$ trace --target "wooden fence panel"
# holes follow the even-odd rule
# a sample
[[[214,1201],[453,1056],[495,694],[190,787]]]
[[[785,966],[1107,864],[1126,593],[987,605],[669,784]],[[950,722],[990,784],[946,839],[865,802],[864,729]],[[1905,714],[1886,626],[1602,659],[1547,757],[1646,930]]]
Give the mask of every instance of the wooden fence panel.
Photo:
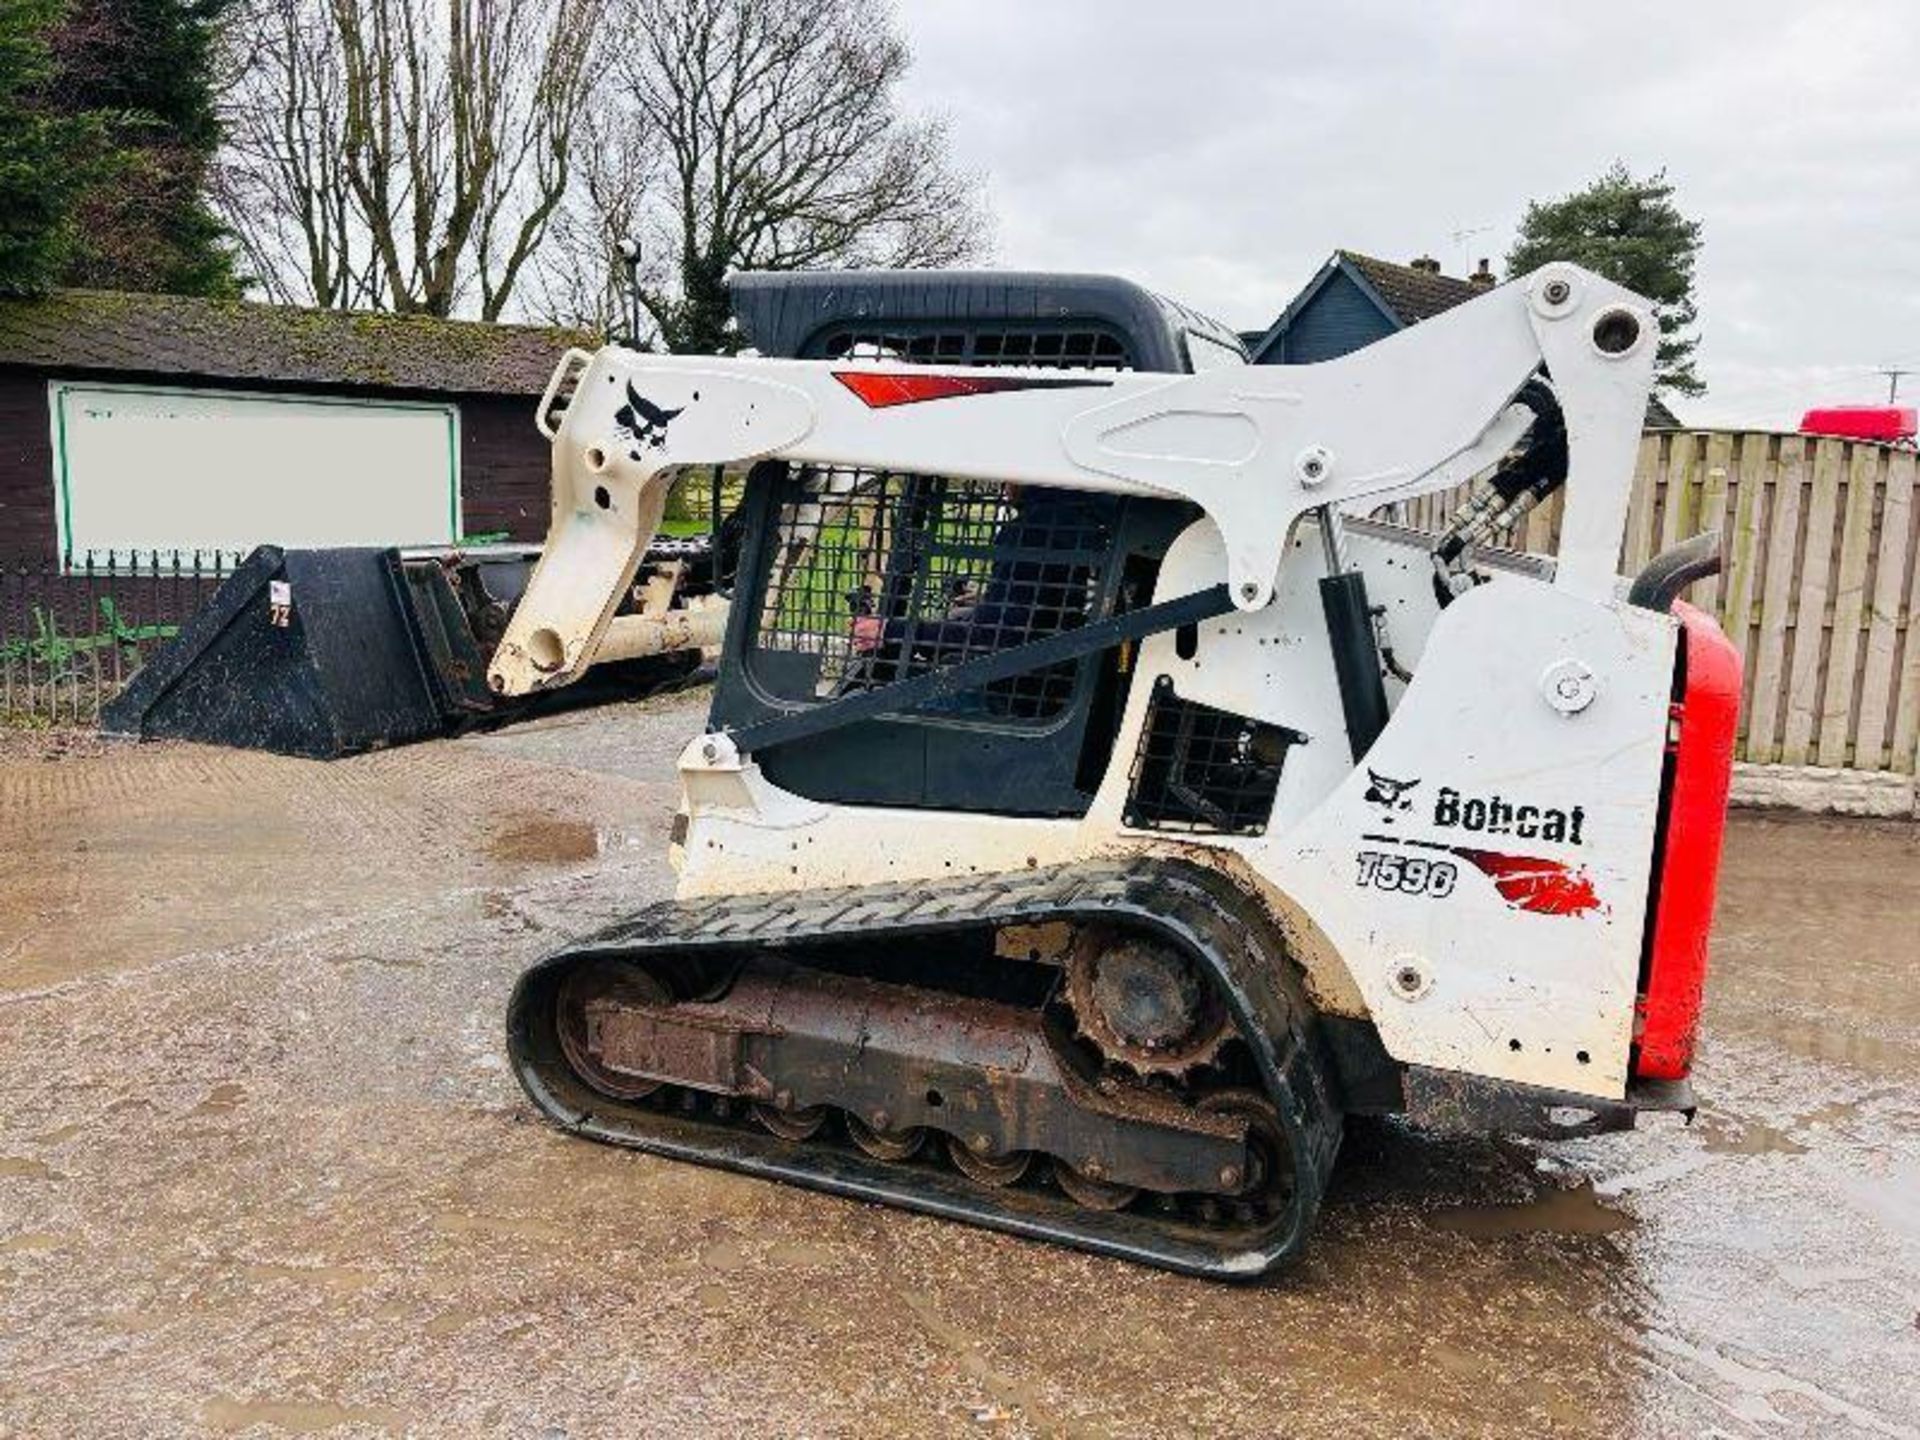
[[[1637,572],[1653,552],[1656,490],[1652,477],[1662,473],[1670,453],[1670,435],[1648,434],[1643,436],[1637,480],[1630,497],[1627,523],[1623,547],[1623,568],[1629,573]]]
[[[1830,591],[1830,626],[1825,681],[1820,709],[1815,762],[1821,766],[1844,767],[1848,762],[1858,690],[1856,661],[1862,640],[1863,612],[1882,453],[1870,446],[1855,445],[1849,458],[1838,561]]]
[[[1805,539],[1799,550],[1799,575],[1794,606],[1790,619],[1789,658],[1785,698],[1786,723],[1780,751],[1780,762],[1792,765],[1810,764],[1820,703],[1827,636],[1826,620],[1835,526],[1846,447],[1840,441],[1823,438],[1815,441],[1811,485],[1806,501]]]
[[[1643,438],[1622,548],[1621,573],[1636,574],[1656,553],[1704,530],[1719,528],[1726,537],[1726,571],[1692,589],[1692,602],[1715,612],[1746,664],[1738,756],[1748,761],[1915,773],[1920,737],[1920,470],[1912,450],[1770,432],[1650,432]],[[1466,493],[1464,488],[1407,502],[1394,512],[1405,524],[1443,530]],[[1529,516],[1511,544],[1548,554],[1557,544],[1562,505],[1558,496]]]
[[[1877,541],[1873,548],[1873,576],[1867,621],[1853,765],[1861,770],[1900,769],[1899,755],[1887,747],[1893,728],[1902,623],[1902,600],[1914,554],[1912,505],[1915,459],[1913,452],[1894,452],[1887,457]],[[1914,622],[1907,616],[1909,631]]]
[[[1707,438],[1701,496],[1690,510],[1687,535],[1725,529],[1727,508],[1732,483],[1730,472],[1733,466],[1734,436],[1728,432],[1713,432]],[[1692,592],[1693,602],[1717,613],[1723,609],[1725,573],[1699,583]]]
[[[1905,773],[1915,773],[1916,750],[1920,748],[1920,493],[1920,480],[1916,480],[1914,455],[1897,457],[1906,480],[1910,512],[1905,551],[1908,578],[1900,636],[1896,644],[1900,654],[1892,752],[1889,768]]]
[[[1796,559],[1809,457],[1809,442],[1795,436],[1781,438],[1767,529],[1755,539],[1763,557],[1763,597],[1749,687],[1751,699],[1747,743],[1740,756],[1762,764],[1779,759],[1782,715],[1785,700],[1788,649],[1795,598]]]
[[[1732,510],[1726,534],[1727,566],[1719,610],[1722,625],[1747,664],[1738,742],[1748,745],[1752,712],[1753,658],[1758,651],[1760,583],[1764,567],[1764,526],[1775,463],[1773,436],[1749,434],[1740,437],[1734,473]]]

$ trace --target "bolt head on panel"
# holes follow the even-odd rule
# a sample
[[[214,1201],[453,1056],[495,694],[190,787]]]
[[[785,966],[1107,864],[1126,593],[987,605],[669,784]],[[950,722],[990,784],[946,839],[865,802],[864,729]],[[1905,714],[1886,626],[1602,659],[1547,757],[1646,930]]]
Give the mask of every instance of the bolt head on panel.
[[[1561,714],[1571,716],[1588,708],[1597,696],[1597,679],[1590,666],[1575,658],[1564,658],[1551,663],[1542,674],[1540,683],[1543,696],[1551,707]]]
[[[1527,289],[1529,303],[1536,313],[1546,319],[1560,319],[1573,312],[1580,304],[1582,289],[1578,275],[1569,267],[1555,265],[1546,267],[1532,276]]]
[[[1304,447],[1295,458],[1295,473],[1300,484],[1306,488],[1312,488],[1324,483],[1331,473],[1334,461],[1333,453],[1326,446],[1315,444]]]
[[[1416,955],[1404,954],[1394,962],[1390,974],[1392,992],[1400,999],[1411,1002],[1420,999],[1431,990],[1433,982],[1431,973],[1424,961]]]
[[[716,732],[694,738],[682,751],[678,764],[682,771],[727,770],[740,768],[740,758],[737,748],[729,735],[723,732]]]

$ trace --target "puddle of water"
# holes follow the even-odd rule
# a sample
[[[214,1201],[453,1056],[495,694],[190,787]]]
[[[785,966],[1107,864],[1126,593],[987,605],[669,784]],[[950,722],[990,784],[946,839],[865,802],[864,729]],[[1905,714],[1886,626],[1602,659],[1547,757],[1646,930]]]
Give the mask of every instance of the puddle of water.
[[[477,1312],[456,1309],[443,1312],[432,1317],[421,1327],[425,1335],[437,1338],[451,1334],[479,1318]]]
[[[159,1312],[147,1311],[123,1311],[108,1314],[103,1319],[103,1324],[112,1332],[124,1335],[137,1335],[151,1332],[165,1326],[171,1317]]]
[[[9,1156],[0,1156],[0,1178],[21,1178],[39,1180],[59,1180],[65,1177],[52,1170],[45,1162],[27,1157]]]
[[[226,1114],[234,1111],[246,1098],[245,1088],[237,1083],[227,1082],[216,1085],[191,1113],[198,1115]]]
[[[575,1238],[570,1232],[558,1226],[535,1220],[461,1213],[445,1213],[436,1217],[435,1226],[445,1233],[491,1235],[530,1239],[556,1243]]]
[[[391,956],[366,952],[352,952],[325,956],[323,962],[338,969],[367,963],[382,968],[407,969],[425,969],[425,962],[417,958]]]
[[[488,850],[495,860],[524,863],[578,863],[596,858],[600,851],[600,839],[596,827],[585,822],[534,816],[525,816],[506,821],[493,837]]]
[[[352,1406],[323,1402],[239,1401],[222,1398],[209,1401],[201,1409],[202,1422],[211,1430],[225,1434],[265,1424],[295,1434],[312,1434],[352,1424],[388,1431],[402,1430],[408,1421],[399,1412],[383,1407]]]
[[[376,1276],[369,1272],[348,1267],[326,1265],[308,1266],[263,1263],[245,1265],[241,1271],[248,1279],[263,1281],[284,1279],[317,1286],[335,1294],[352,1294],[372,1284]]]
[[[797,1266],[824,1266],[834,1264],[837,1258],[833,1251],[822,1247],[799,1243],[780,1242],[772,1245],[768,1251],[768,1260],[776,1265]]]
[[[1574,1236],[1601,1236],[1632,1228],[1635,1223],[1631,1216],[1603,1204],[1588,1184],[1569,1189],[1545,1188],[1531,1201],[1510,1205],[1460,1206],[1430,1212],[1425,1219],[1432,1228],[1474,1239],[1502,1239],[1535,1234],[1554,1234]]]
[[[28,1253],[54,1251],[62,1248],[71,1237],[62,1232],[23,1232],[0,1240],[0,1253]]]
[[[776,1242],[767,1247],[761,1262],[772,1266],[815,1267],[834,1264],[838,1258],[834,1252],[824,1247],[792,1242]],[[712,1243],[701,1252],[700,1262],[708,1268],[726,1273],[736,1272],[748,1268],[752,1264],[741,1241],[729,1238]]]
[[[1080,1428],[1047,1413],[1034,1388],[995,1366],[982,1351],[982,1342],[942,1316],[929,1295],[902,1290],[899,1297],[930,1336],[948,1349],[964,1373],[985,1389],[995,1403],[991,1413],[973,1412],[976,1425],[999,1420],[1031,1420],[1042,1433],[1069,1435],[1081,1433]]]
[[[740,1241],[728,1239],[714,1243],[702,1252],[702,1262],[712,1268],[726,1273],[745,1269],[748,1263]]]
[[[1806,1058],[1837,1063],[1880,1074],[1914,1075],[1920,1072],[1920,1047],[1862,1032],[1806,1021],[1777,1019],[1751,1027],[1755,1032]],[[1890,1010],[1896,997],[1889,993],[1888,1000]]]
[[[1797,1155],[1806,1153],[1808,1147],[1796,1141],[1784,1130],[1764,1123],[1734,1120],[1731,1125],[1723,1127],[1719,1122],[1710,1123],[1703,1131],[1705,1150],[1719,1154],[1756,1155],[1772,1154]]]

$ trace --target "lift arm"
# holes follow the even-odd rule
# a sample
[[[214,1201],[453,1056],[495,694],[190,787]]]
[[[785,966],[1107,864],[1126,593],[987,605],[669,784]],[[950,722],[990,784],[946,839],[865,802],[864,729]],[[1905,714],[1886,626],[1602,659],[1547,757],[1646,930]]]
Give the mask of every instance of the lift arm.
[[[1454,487],[1497,461],[1530,423],[1514,395],[1545,365],[1566,418],[1570,469],[1556,585],[1589,599],[1611,594],[1658,333],[1647,302],[1588,271],[1557,263],[1357,352],[1319,365],[1225,369],[1194,375],[910,367],[887,362],[827,362],[569,352],[541,404],[542,426],[553,441],[553,510],[546,550],[491,665],[488,682],[497,693],[520,694],[570,682],[590,665],[661,516],[670,484],[683,468],[768,459],[1190,500],[1219,526],[1227,558],[1227,596],[1246,612],[1268,605],[1291,528],[1309,510],[1376,504]],[[575,390],[559,425],[549,427],[555,392],[571,379]]]

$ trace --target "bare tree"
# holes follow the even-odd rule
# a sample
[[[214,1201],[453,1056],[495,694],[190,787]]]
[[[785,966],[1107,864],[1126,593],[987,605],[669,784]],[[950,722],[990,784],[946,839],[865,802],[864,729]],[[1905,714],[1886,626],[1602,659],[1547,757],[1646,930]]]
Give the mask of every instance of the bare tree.
[[[631,316],[628,262],[621,247],[643,233],[643,217],[657,182],[658,158],[643,129],[633,123],[630,113],[614,104],[596,103],[586,107],[575,126],[575,191],[554,215],[549,241],[535,258],[528,305],[543,318],[640,343],[655,337],[637,332]],[[661,270],[656,261],[648,271],[657,276]]]
[[[643,237],[658,263],[641,296],[664,341],[673,349],[709,351],[728,349],[725,275],[733,268],[789,269],[822,266],[935,266],[971,259],[985,251],[988,228],[978,180],[954,167],[943,122],[904,114],[895,93],[912,57],[884,0],[636,0],[619,35],[619,100],[637,137],[654,148],[659,186]],[[599,150],[589,167],[603,192],[629,184]]]
[[[345,76],[331,38],[331,13],[311,0],[254,0],[240,28],[224,102],[228,142],[216,175],[216,199],[239,240],[254,281],[275,301],[338,308],[379,307],[386,293],[365,227],[358,222],[344,168]]]
[[[256,0],[227,114],[230,142],[220,190],[225,210],[263,287],[276,298],[447,315],[469,308],[489,320],[500,317],[574,183],[573,129],[589,98],[602,7],[588,0],[444,0],[438,7],[405,0]]]

